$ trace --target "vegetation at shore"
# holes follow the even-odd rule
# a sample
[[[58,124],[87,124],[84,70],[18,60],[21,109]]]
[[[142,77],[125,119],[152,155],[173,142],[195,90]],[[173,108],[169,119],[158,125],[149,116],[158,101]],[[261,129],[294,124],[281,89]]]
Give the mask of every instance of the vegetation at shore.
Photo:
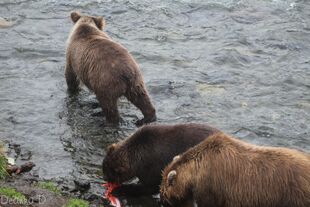
[[[79,199],[70,199],[66,205],[62,207],[89,207],[89,203],[86,201]]]
[[[0,198],[10,199],[10,200],[15,202],[19,206],[23,206],[27,203],[27,199],[25,195],[19,192],[14,188],[10,187],[0,187]],[[7,174],[7,169],[8,161],[5,155],[4,145],[3,145],[0,140],[0,180],[4,180],[1,182],[6,182],[4,179],[7,177],[8,173]],[[31,187],[44,189],[55,194],[55,196],[60,196],[61,192],[53,182],[49,181],[41,181]],[[90,206],[89,202],[84,200],[73,198],[65,198],[68,199],[68,200],[64,206],[61,207],[88,207]]]
[[[14,188],[4,187],[0,187],[0,197],[5,195],[6,199],[11,199],[20,204],[26,203],[27,201],[26,197],[21,193],[16,191]]]
[[[47,182],[40,182],[36,185],[40,188],[43,189],[45,189],[58,195],[60,195],[61,194],[59,189],[55,186],[55,184],[49,181],[45,181]]]
[[[0,141],[0,180],[5,178],[7,175],[6,167],[7,163],[7,160],[4,154],[4,147],[2,143]]]

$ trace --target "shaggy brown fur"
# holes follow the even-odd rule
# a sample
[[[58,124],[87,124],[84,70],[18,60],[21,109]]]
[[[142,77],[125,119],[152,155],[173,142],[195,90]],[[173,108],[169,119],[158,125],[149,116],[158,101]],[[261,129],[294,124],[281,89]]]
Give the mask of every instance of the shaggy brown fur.
[[[196,202],[199,207],[310,207],[310,158],[309,154],[286,148],[255,146],[233,138],[224,134],[220,133],[210,137],[196,146],[186,152],[167,166],[163,173],[163,178],[160,190],[161,194],[161,200],[165,206],[176,206],[181,207],[183,203],[187,203],[191,200]]]
[[[119,113],[117,107],[117,102],[118,98],[124,95],[130,101],[143,113],[145,119],[138,121],[138,125],[145,123],[151,122],[156,120],[155,109],[152,104],[144,84],[142,75],[136,62],[126,49],[121,45],[113,41],[108,35],[101,31],[105,24],[102,17],[82,16],[76,12],[72,12],[71,16],[74,26],[68,39],[68,43],[66,53],[66,61],[65,76],[69,91],[74,92],[78,91],[79,81],[81,81],[91,90],[96,94],[108,122],[115,123],[119,123]]]
[[[189,124],[163,125],[151,124],[138,129],[133,135],[121,142],[110,146],[104,159],[102,166],[106,181],[117,183],[122,183],[136,177],[138,177],[140,181],[140,187],[145,189],[143,191],[131,188],[123,184],[123,188],[118,191],[121,194],[126,194],[134,195],[153,193],[159,192],[159,187],[161,179],[161,172],[168,163],[177,155],[184,152],[191,147],[194,146],[202,141],[212,134],[219,132],[218,130],[207,125],[199,124]]]

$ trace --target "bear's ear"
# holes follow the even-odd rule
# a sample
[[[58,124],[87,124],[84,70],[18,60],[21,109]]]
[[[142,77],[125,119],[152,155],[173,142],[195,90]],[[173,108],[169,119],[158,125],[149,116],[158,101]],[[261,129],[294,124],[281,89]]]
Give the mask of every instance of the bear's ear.
[[[92,18],[96,25],[101,31],[105,25],[105,19],[104,21],[103,17],[92,17]]]
[[[73,20],[73,23],[75,23],[79,20],[81,16],[79,12],[71,12],[71,16],[70,14],[71,18],[72,22]]]
[[[113,144],[109,146],[108,145],[107,152],[108,154],[114,151],[116,147],[116,144],[115,143]]]
[[[171,186],[175,177],[177,174],[178,173],[174,170],[173,170],[169,172],[167,178],[168,186]]]
[[[178,155],[174,157],[173,160],[174,162],[180,158],[180,155]]]

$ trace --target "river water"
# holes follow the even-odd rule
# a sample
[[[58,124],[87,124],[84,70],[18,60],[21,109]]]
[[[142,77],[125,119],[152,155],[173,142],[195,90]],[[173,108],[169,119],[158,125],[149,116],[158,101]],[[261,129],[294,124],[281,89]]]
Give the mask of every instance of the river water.
[[[20,146],[24,150],[16,152],[17,162],[27,159],[37,164],[33,172],[42,179],[50,179],[68,184],[74,180],[84,180],[92,183],[91,193],[100,195],[103,190],[100,186],[101,178],[100,164],[105,154],[104,150],[106,146],[131,134],[137,129],[133,122],[142,114],[124,99],[120,100],[119,105],[123,121],[119,128],[109,128],[104,126],[103,117],[95,115],[101,112],[94,95],[85,89],[76,97],[68,97],[64,78],[65,48],[66,40],[72,24],[69,18],[70,11],[75,10],[94,15],[102,15],[106,20],[106,32],[114,39],[127,47],[140,65],[145,81],[158,113],[158,122],[163,123],[198,122],[208,123],[228,133],[250,142],[263,145],[284,146],[310,151],[310,0],[169,0],[165,1],[125,0],[90,0],[86,1],[68,0],[0,0],[0,16],[14,25],[0,29],[0,139]],[[158,206],[156,199],[155,198],[123,199],[124,206]]]

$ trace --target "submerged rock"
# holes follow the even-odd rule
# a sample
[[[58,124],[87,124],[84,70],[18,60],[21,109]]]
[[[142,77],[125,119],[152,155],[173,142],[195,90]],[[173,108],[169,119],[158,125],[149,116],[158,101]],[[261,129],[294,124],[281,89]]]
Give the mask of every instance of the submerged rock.
[[[197,90],[199,94],[204,95],[221,95],[226,91],[224,87],[218,85],[214,85],[202,83],[201,83],[196,86],[196,90]]]
[[[4,28],[9,27],[13,25],[13,23],[8,21],[3,18],[0,17],[0,28]]]

